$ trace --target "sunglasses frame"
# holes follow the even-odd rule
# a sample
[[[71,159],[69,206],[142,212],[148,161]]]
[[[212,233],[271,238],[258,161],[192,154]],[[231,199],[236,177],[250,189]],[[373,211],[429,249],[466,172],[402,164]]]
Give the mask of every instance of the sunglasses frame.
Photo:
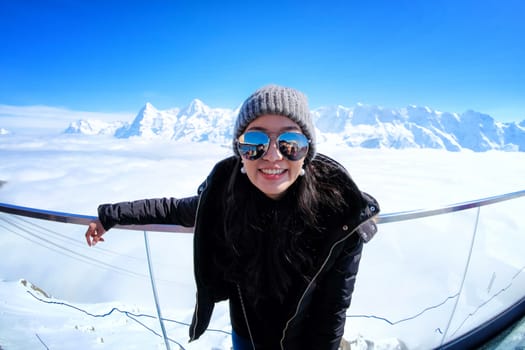
[[[306,137],[303,133],[290,131],[286,131],[281,133],[274,138],[273,138],[267,133],[263,131],[259,130],[252,130],[244,133],[236,140],[236,146],[239,153],[243,159],[250,160],[257,160],[265,156],[267,153],[273,140],[275,142],[278,151],[282,156],[290,161],[298,161],[306,157],[308,153],[310,146],[311,140]],[[288,141],[279,139],[283,136],[288,134],[299,135],[306,141],[306,145],[298,148],[298,150],[303,150],[303,148],[305,153],[301,152],[300,157],[294,157],[286,153],[281,151],[281,147],[279,146],[279,142],[283,141],[287,143],[291,143]],[[254,133],[261,134],[265,136],[267,140],[265,143],[260,143],[256,146],[263,145],[265,150],[261,153],[257,153],[252,156],[247,156],[245,151],[240,148],[244,145],[249,147],[253,147],[257,144],[254,144],[244,143],[239,140],[245,136],[245,135],[250,133]]]

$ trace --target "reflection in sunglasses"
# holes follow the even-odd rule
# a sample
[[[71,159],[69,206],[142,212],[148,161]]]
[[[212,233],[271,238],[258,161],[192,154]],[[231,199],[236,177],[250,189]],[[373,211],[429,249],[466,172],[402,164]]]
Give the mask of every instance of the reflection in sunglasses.
[[[242,157],[248,160],[255,160],[261,158],[268,150],[271,139],[267,134],[261,131],[249,131],[239,137],[237,144],[238,151]],[[285,132],[276,137],[276,144],[280,153],[289,160],[296,161],[302,159],[308,153],[309,145],[309,141],[304,134],[293,132]]]

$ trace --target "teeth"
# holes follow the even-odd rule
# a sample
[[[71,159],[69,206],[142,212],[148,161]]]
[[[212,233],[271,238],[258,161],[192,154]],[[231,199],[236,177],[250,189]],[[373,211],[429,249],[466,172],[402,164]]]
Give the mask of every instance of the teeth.
[[[261,169],[262,172],[266,174],[272,175],[276,175],[281,174],[286,170],[284,169]]]

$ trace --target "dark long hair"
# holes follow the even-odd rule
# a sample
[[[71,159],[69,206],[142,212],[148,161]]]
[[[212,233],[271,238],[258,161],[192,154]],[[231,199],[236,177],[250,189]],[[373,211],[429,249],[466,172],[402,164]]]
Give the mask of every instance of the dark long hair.
[[[334,181],[330,165],[315,166],[315,161],[305,165],[305,175],[299,177],[280,200],[272,200],[259,191],[244,174],[239,171],[241,164],[240,159],[231,175],[226,192],[224,232],[225,249],[229,251],[229,259],[220,263],[224,266],[226,278],[235,283],[240,283],[257,303],[261,298],[276,298],[282,301],[291,285],[299,279],[305,281],[310,278],[317,259],[319,241],[323,239],[328,225],[331,221],[331,216],[346,211],[345,190],[338,181]]]

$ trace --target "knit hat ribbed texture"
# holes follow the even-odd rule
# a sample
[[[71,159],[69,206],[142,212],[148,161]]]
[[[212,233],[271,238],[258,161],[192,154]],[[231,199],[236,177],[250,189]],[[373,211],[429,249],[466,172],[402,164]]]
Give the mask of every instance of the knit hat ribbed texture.
[[[257,90],[249,97],[245,101],[241,107],[234,126],[234,152],[239,155],[235,142],[242,134],[250,123],[260,116],[269,114],[276,115],[281,115],[287,117],[298,124],[305,136],[311,141],[305,162],[312,160],[315,155],[315,131],[310,113],[306,96],[299,91],[291,88],[275,85],[268,85]]]

